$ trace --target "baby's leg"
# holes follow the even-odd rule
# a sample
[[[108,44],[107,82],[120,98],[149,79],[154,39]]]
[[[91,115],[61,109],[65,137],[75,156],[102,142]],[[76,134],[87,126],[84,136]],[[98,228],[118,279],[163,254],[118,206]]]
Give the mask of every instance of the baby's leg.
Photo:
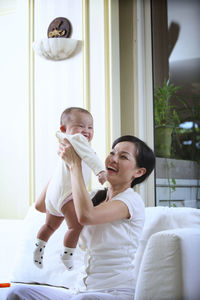
[[[68,230],[65,235],[64,240],[64,246],[72,248],[76,248],[77,243],[79,238],[80,233],[83,227],[78,221],[75,210],[73,201],[71,200],[64,205],[61,210],[63,214],[68,227]]]
[[[56,216],[51,214],[47,212],[46,215],[46,219],[45,223],[40,229],[37,236],[38,239],[42,240],[47,242],[50,237],[59,227],[64,219],[64,218],[60,216]]]
[[[70,270],[73,268],[73,254],[75,250],[79,237],[81,231],[83,227],[78,221],[75,210],[73,201],[71,200],[65,204],[64,205],[61,209],[68,227],[68,231],[66,233],[64,237],[64,251],[62,255],[61,254],[61,258],[66,267]]]
[[[37,236],[37,240],[35,244],[36,247],[33,254],[33,259],[34,263],[37,267],[42,268],[43,266],[43,256],[46,243],[50,237],[60,225],[62,222],[64,218],[62,217],[55,216],[48,213],[46,213],[46,219],[45,223],[40,229]]]

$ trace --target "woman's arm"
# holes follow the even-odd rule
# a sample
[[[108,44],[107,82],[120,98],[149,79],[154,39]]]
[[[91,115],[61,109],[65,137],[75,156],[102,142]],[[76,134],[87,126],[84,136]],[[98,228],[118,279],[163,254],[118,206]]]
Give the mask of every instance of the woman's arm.
[[[48,182],[40,194],[37,200],[36,199],[35,207],[37,210],[43,213],[47,212],[46,211],[45,201],[46,193],[48,186],[49,182]]]
[[[67,141],[65,145],[63,142],[60,146],[58,153],[65,161],[70,171],[71,176],[72,190],[74,204],[78,220],[82,225],[87,225],[108,223],[110,222],[129,217],[129,212],[127,206],[121,201],[104,202],[98,206],[94,207],[89,195],[86,189],[83,178],[81,165],[81,161],[79,157],[76,153],[71,145]]]

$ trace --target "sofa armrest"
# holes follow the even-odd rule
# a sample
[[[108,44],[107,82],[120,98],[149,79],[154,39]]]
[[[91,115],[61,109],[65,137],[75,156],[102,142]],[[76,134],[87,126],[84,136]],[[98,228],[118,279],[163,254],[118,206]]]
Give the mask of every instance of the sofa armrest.
[[[135,300],[154,300],[171,299],[198,300],[200,293],[200,245],[200,230],[196,228],[183,228],[181,229],[176,229],[163,231],[153,234],[149,240],[146,248],[143,257],[138,275],[135,293]]]

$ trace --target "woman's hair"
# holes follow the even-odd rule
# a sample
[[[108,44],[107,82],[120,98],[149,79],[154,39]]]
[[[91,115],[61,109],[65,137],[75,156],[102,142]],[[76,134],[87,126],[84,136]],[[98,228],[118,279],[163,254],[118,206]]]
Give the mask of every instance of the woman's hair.
[[[129,135],[125,135],[118,138],[114,141],[112,145],[112,150],[118,143],[123,142],[130,142],[134,144],[136,148],[135,159],[136,159],[136,163],[138,168],[145,168],[146,170],[145,174],[144,174],[140,177],[134,179],[131,184],[131,188],[137,184],[141,183],[150,175],[153,170],[155,166],[155,157],[154,153],[148,145],[144,142],[138,138],[134,136]]]
[[[118,138],[113,142],[112,149],[119,143],[122,142],[130,142],[134,144],[136,148],[135,159],[136,159],[136,163],[138,168],[145,168],[147,172],[140,177],[136,178],[132,181],[131,186],[132,187],[144,181],[150,175],[153,170],[155,166],[155,156],[152,150],[143,141],[136,137],[134,136],[126,135]],[[92,199],[93,205],[96,206],[98,205],[106,199],[107,191],[106,187],[104,190],[99,190]]]
[[[97,192],[92,199],[93,205],[96,206],[98,205],[106,199],[107,193],[107,188],[102,189],[104,190],[98,190]]]

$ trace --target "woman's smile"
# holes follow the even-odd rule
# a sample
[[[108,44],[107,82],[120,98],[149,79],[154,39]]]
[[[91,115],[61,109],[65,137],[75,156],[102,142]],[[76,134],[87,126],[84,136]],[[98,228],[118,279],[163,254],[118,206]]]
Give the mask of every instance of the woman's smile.
[[[107,169],[107,173],[112,174],[113,173],[117,173],[118,171],[118,169],[117,168],[110,165],[108,165]]]

